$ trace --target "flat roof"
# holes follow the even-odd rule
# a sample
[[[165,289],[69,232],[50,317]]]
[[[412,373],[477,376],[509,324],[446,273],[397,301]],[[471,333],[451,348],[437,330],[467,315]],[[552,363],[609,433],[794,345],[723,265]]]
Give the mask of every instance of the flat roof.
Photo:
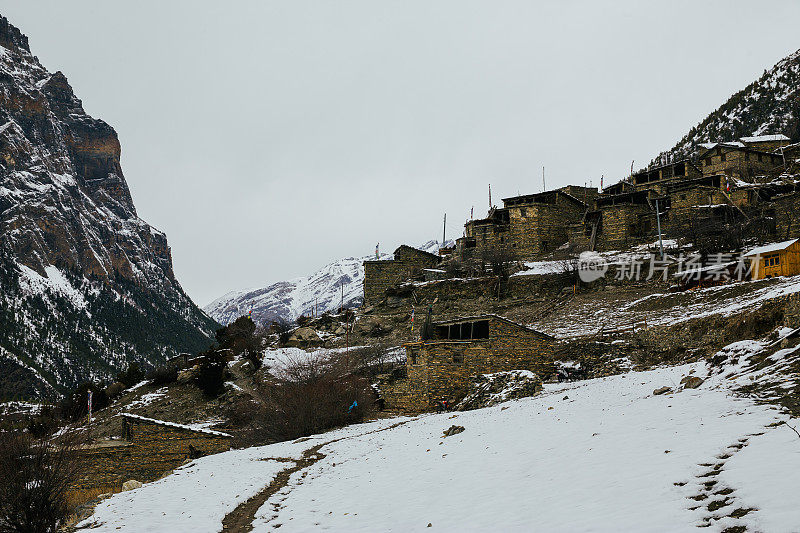
[[[150,418],[130,413],[121,413],[122,417],[153,424],[169,427],[216,436],[232,438],[232,435],[217,431],[201,428],[165,421]]]
[[[740,141],[745,142],[766,142],[785,141],[789,141],[790,138],[782,134],[778,134],[774,135],[764,135],[748,137],[744,137],[740,138]]]

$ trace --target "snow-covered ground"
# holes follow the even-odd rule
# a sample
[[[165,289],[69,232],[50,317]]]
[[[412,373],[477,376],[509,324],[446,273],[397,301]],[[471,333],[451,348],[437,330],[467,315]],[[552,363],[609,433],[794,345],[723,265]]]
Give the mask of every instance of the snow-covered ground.
[[[219,531],[223,516],[272,481],[275,474],[316,444],[325,457],[295,475],[255,513],[254,531],[307,531],[321,529],[336,531],[691,531],[709,523],[711,532],[742,524],[752,531],[787,532],[800,530],[800,476],[800,438],[781,422],[789,419],[774,406],[759,404],[734,392],[735,385],[760,380],[763,373],[747,374],[741,359],[764,345],[754,342],[729,347],[730,362],[724,371],[707,377],[705,363],[658,369],[561,385],[547,384],[542,395],[475,411],[385,420],[346,428],[304,440],[229,452],[197,460],[164,479],[105,500],[88,521],[99,531]],[[689,372],[708,378],[700,388],[653,396],[654,389],[665,385],[675,388]],[[464,432],[443,439],[441,433],[452,425],[464,426]],[[790,350],[782,350],[770,358],[778,368]]]
[[[645,320],[648,326],[670,326],[694,319],[713,315],[730,316],[748,309],[754,309],[770,300],[800,292],[800,275],[762,280],[730,283],[702,289],[679,292],[651,293],[643,297],[626,301],[627,293],[622,292],[604,300],[601,293],[588,293],[553,313],[530,325],[557,337],[569,337],[595,334],[602,326],[607,330]]]

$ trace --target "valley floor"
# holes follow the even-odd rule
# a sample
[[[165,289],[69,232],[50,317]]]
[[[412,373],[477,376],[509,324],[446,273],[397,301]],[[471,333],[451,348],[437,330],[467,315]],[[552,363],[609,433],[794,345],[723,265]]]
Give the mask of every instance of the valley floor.
[[[760,375],[734,363],[741,352],[758,348],[749,340],[731,347],[732,364],[708,377],[705,362],[559,385],[549,384],[541,395],[481,410],[390,419],[345,428],[307,439],[229,452],[196,460],[164,479],[109,498],[97,507],[94,515],[79,525],[95,531],[221,531],[226,515],[226,530],[235,531],[252,522],[255,531],[307,531],[316,529],[338,531],[692,531],[707,525],[711,531],[800,531],[800,476],[800,438],[783,421],[796,425],[775,406],[760,404],[733,391],[736,386],[759,381]],[[707,378],[700,388],[653,396],[653,390],[664,385],[675,388],[690,371]],[[464,426],[463,432],[444,438],[442,432],[453,425]]]

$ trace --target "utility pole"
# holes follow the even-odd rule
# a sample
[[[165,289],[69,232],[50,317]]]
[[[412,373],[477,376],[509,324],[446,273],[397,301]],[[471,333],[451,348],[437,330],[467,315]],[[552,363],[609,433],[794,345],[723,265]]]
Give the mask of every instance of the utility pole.
[[[340,313],[344,311],[343,305],[344,287],[344,281],[341,281],[341,298]]]
[[[657,220],[657,226],[659,238],[659,246],[660,250],[661,260],[664,261],[664,256],[662,236],[660,222],[660,212],[658,198],[655,201]]]
[[[489,192],[489,210],[493,209],[492,208],[491,188],[491,184],[490,183],[488,188]]]
[[[443,236],[441,245],[442,249],[445,245],[446,240],[446,213],[444,213],[443,230]]]
[[[542,179],[543,187],[542,192],[544,192],[546,191],[545,172],[545,168],[543,165],[542,170]]]

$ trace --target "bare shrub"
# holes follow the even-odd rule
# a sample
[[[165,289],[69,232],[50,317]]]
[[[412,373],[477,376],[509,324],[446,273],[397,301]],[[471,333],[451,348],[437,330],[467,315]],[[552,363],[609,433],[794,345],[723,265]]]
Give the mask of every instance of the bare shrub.
[[[131,362],[125,370],[117,374],[116,381],[122,383],[127,387],[131,387],[144,380],[145,374],[137,362]]]
[[[332,428],[362,421],[373,408],[374,396],[368,380],[354,371],[354,366],[350,358],[340,355],[326,356],[317,354],[295,356],[283,361],[274,378],[255,383],[256,397],[254,401],[242,401],[233,407],[232,420],[249,421],[244,432],[251,443],[288,440],[321,432]]]
[[[579,281],[578,270],[579,262],[578,258],[573,257],[559,260],[556,265],[556,273],[560,285],[564,287],[571,286]]]
[[[167,385],[177,381],[178,371],[178,366],[170,365],[168,366],[161,366],[154,369],[148,373],[147,378],[152,381],[154,385]]]
[[[225,375],[227,366],[227,360],[225,351],[213,349],[201,354],[202,358],[200,363],[196,379],[196,384],[207,397],[212,398],[219,396],[224,390]]]
[[[13,532],[47,533],[58,531],[71,512],[67,501],[68,489],[79,476],[79,463],[74,453],[78,437],[65,437],[57,444],[19,432],[0,432],[0,533]]]

